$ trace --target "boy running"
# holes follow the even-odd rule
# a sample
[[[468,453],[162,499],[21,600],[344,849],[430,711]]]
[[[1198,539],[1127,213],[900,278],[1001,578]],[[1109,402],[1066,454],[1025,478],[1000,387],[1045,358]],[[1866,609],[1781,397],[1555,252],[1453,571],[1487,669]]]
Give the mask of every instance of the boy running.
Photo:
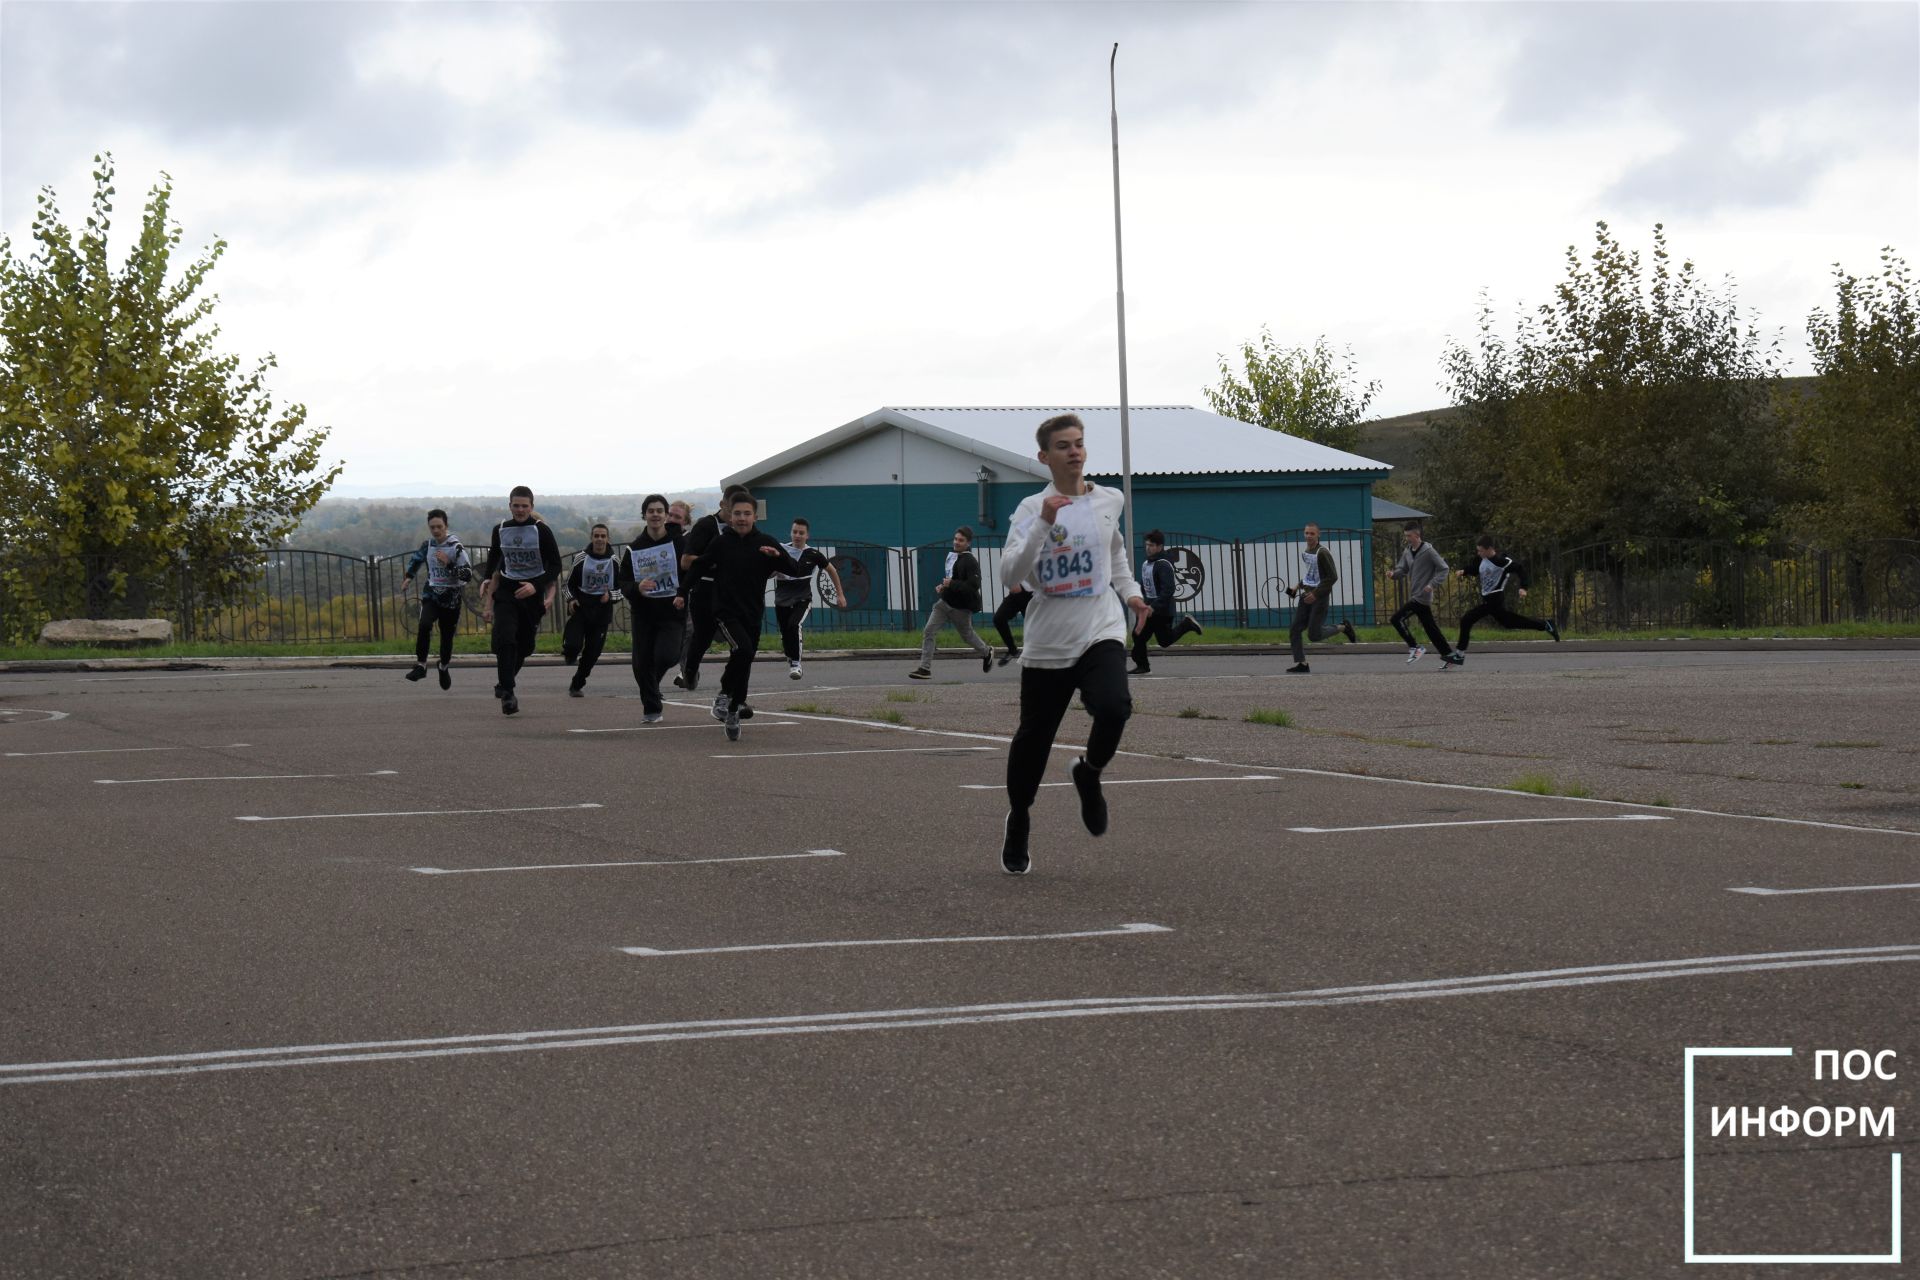
[[[1445,579],[1449,566],[1435,547],[1424,542],[1423,527],[1418,521],[1409,521],[1404,527],[1405,548],[1394,567],[1389,572],[1389,578],[1408,578],[1408,599],[1390,618],[1390,623],[1409,647],[1408,664],[1416,663],[1428,650],[1417,643],[1407,623],[1408,617],[1417,617],[1441,659],[1447,661],[1452,650],[1436,621],[1431,607],[1436,586]]]
[[[1445,656],[1444,660],[1451,665],[1463,665],[1473,625],[1490,616],[1496,624],[1509,629],[1546,631],[1557,643],[1561,636],[1554,620],[1533,618],[1513,612],[1506,607],[1505,594],[1510,587],[1517,590],[1519,600],[1527,596],[1527,579],[1523,566],[1500,552],[1492,534],[1482,534],[1476,543],[1477,555],[1473,562],[1458,571],[1462,577],[1477,577],[1482,601],[1461,618],[1457,652]]]
[[[421,609],[416,644],[416,663],[406,676],[409,681],[424,680],[431,633],[437,624],[440,634],[439,684],[443,691],[450,688],[450,667],[454,638],[462,606],[463,586],[472,579],[471,561],[458,538],[449,532],[447,512],[435,507],[427,516],[429,538],[409,557],[402,581],[404,590],[424,564],[428,578],[421,592]]]
[[[946,556],[943,580],[936,587],[936,597],[925,628],[919,666],[909,672],[909,678],[923,680],[932,678],[931,665],[941,632],[950,624],[982,660],[982,672],[991,672],[993,663],[991,647],[977,637],[972,626],[972,614],[981,607],[981,572],[977,558],[970,551],[973,535],[970,527],[962,526],[955,530],[951,550]]]
[[[837,570],[822,552],[809,546],[810,524],[805,518],[795,517],[790,528],[790,540],[783,548],[806,572],[800,577],[778,574],[775,584],[775,612],[791,679],[802,679],[802,624],[813,606],[812,585],[814,570],[824,569],[830,575],[836,604],[844,607],[846,595]]]
[[[1332,590],[1340,577],[1331,553],[1320,542],[1320,528],[1315,522],[1304,527],[1305,549],[1301,552],[1302,574],[1300,582],[1285,592],[1290,597],[1300,597],[1290,628],[1290,642],[1295,665],[1287,669],[1287,674],[1306,674],[1311,671],[1305,656],[1303,633],[1316,644],[1342,632],[1350,643],[1356,641],[1357,637],[1351,623],[1345,620],[1336,626],[1327,622]]]
[[[723,720],[728,740],[738,741],[743,708],[747,698],[752,666],[759,642],[767,579],[777,572],[799,574],[801,567],[775,539],[754,527],[757,502],[746,489],[738,489],[728,501],[728,525],[712,540],[690,569],[692,575],[709,574],[714,581],[716,627],[731,651],[712,710],[715,718]]]
[[[583,697],[584,685],[602,652],[613,614],[615,582],[618,560],[610,543],[610,528],[602,522],[591,527],[589,544],[569,575],[566,586],[573,603],[573,611],[563,635],[563,656],[569,664],[578,663],[568,691],[570,697]]]
[[[1071,412],[1046,419],[1036,431],[1040,459],[1048,466],[1053,482],[1022,501],[1013,516],[1000,568],[1008,581],[1031,581],[1037,589],[1029,606],[1021,662],[1020,720],[1009,751],[1007,771],[1008,808],[1000,863],[1007,874],[1022,875],[1030,871],[1030,814],[1060,722],[1077,692],[1094,720],[1085,753],[1070,769],[1087,831],[1098,837],[1108,829],[1107,807],[1100,788],[1100,772],[1115,755],[1132,706],[1126,678],[1126,637],[1144,628],[1150,611],[1131,575],[1122,523],[1123,499],[1118,491],[1092,485],[1083,478],[1087,454],[1082,421]]]
[[[665,716],[660,681],[681,659],[684,636],[686,600],[680,586],[680,560],[683,550],[682,527],[669,521],[670,509],[663,495],[651,494],[643,500],[644,525],[620,558],[617,584],[629,602],[632,621],[632,669],[643,703],[643,721],[648,724],[658,723]]]
[[[1146,629],[1136,635],[1133,646],[1133,666],[1129,675],[1144,675],[1150,671],[1147,646],[1149,636],[1163,649],[1169,647],[1187,634],[1202,635],[1203,627],[1191,617],[1175,617],[1174,606],[1176,576],[1171,557],[1166,554],[1165,536],[1159,529],[1147,532],[1143,540],[1146,557],[1145,572],[1139,578],[1143,596],[1152,610]]]
[[[492,648],[497,664],[496,697],[501,698],[503,715],[515,715],[519,709],[515,688],[516,676],[535,646],[539,623],[547,608],[545,596],[559,575],[561,559],[552,530],[533,514],[533,492],[525,485],[515,487],[510,494],[510,520],[494,525],[490,541],[488,574],[483,591],[483,619],[492,623]]]
[[[676,687],[689,691],[697,689],[701,664],[716,635],[715,584],[710,572],[704,576],[693,566],[724,528],[735,495],[746,490],[735,485],[724,493],[719,511],[698,518],[685,530],[681,566],[687,586],[687,629],[685,650],[681,662],[681,673],[672,680]]]

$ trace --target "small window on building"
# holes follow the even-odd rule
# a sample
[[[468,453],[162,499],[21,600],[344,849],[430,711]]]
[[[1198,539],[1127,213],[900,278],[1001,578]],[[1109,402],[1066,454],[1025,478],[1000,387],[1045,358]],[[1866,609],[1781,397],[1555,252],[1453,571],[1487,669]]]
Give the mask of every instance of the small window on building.
[[[756,499],[756,521],[765,521],[768,517],[767,501],[764,499]]]

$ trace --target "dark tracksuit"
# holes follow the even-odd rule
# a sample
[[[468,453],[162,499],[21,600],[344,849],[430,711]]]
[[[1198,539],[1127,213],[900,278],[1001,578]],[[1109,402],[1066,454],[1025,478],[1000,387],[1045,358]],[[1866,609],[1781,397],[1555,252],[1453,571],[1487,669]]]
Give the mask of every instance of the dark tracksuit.
[[[1174,610],[1175,572],[1171,558],[1165,551],[1144,564],[1140,580],[1144,598],[1153,610],[1144,630],[1136,635],[1132,649],[1133,662],[1143,673],[1150,669],[1147,644],[1149,639],[1155,640],[1160,648],[1169,647],[1197,626],[1191,618],[1176,617]]]
[[[497,683],[511,695],[517,673],[534,650],[539,624],[545,613],[544,591],[560,575],[561,559],[553,533],[545,523],[531,517],[525,521],[508,521],[494,526],[490,542],[488,576],[498,578],[493,600],[492,650],[497,662]],[[532,585],[532,593],[523,599],[515,594],[522,583]],[[503,549],[503,530],[512,544]]]
[[[1340,577],[1332,556],[1324,544],[1315,551],[1320,581],[1314,586],[1308,586],[1303,579],[1298,589],[1303,593],[1309,589],[1315,592],[1315,601],[1296,605],[1289,633],[1293,658],[1297,665],[1306,662],[1303,636],[1317,644],[1341,631],[1339,624],[1329,624],[1328,619],[1332,589]]]
[[[1389,577],[1408,577],[1409,598],[1390,618],[1390,623],[1410,649],[1418,646],[1406,621],[1410,618],[1418,618],[1435,651],[1444,658],[1452,649],[1438,625],[1431,608],[1433,590],[1446,576],[1449,567],[1433,544],[1423,541],[1418,550],[1405,549]]]
[[[429,539],[409,558],[404,577],[410,579],[424,567],[428,576],[421,589],[421,610],[416,642],[416,663],[425,666],[432,632],[437,625],[440,633],[439,662],[442,667],[450,666],[454,639],[462,606],[462,584],[471,580],[472,573],[468,555],[458,539],[451,536],[438,546]],[[429,556],[447,548],[454,552],[451,564],[441,565],[429,560]],[[436,576],[447,585],[434,586]]]
[[[631,554],[621,555],[617,581],[630,606],[632,621],[632,670],[647,714],[660,714],[664,708],[660,681],[682,658],[685,628],[685,613],[679,560],[684,551],[684,540],[677,526],[669,524],[663,537],[656,541],[643,527],[626,550],[632,552],[666,545],[673,549],[674,580],[657,579],[656,594],[648,595],[639,592]],[[676,596],[683,604],[676,606]]]
[[[614,603],[612,598],[619,561],[623,558],[617,549],[610,549],[608,557],[596,558],[587,550],[569,574],[566,587],[574,606],[563,636],[563,654],[571,659],[577,658],[577,668],[571,682],[573,688],[582,688],[601,654],[613,615]],[[605,601],[599,597],[604,593],[610,597]]]
[[[1016,652],[1019,647],[1015,644],[1010,629],[1012,620],[1015,615],[1023,614],[1033,598],[1033,592],[1022,586],[1006,594],[993,615],[992,622],[1003,642],[1003,646],[1009,653]]]
[[[802,568],[778,541],[756,528],[741,536],[730,528],[722,528],[695,562],[691,571],[696,577],[703,572],[711,575],[714,583],[714,612],[717,630],[730,649],[720,688],[730,708],[737,711],[747,700],[752,665],[759,643],[767,580],[778,572],[797,576]],[[770,548],[778,554],[767,555],[762,548]]]
[[[785,548],[807,572],[801,577],[780,576],[775,583],[775,615],[781,634],[784,655],[790,664],[799,664],[802,654],[802,625],[812,606],[812,574],[827,566],[829,560],[819,549],[809,546],[795,555],[789,543]]]
[[[1457,648],[1463,652],[1468,649],[1472,628],[1477,622],[1490,617],[1499,625],[1511,629],[1548,631],[1547,621],[1515,613],[1506,607],[1505,596],[1509,587],[1525,588],[1529,583],[1523,567],[1509,556],[1501,554],[1490,558],[1478,556],[1462,569],[1463,573],[1477,578],[1482,596],[1481,602],[1460,619],[1460,632]]]
[[[704,577],[696,567],[683,565],[683,584],[686,589],[686,634],[681,666],[688,688],[697,680],[702,661],[716,635],[715,584],[710,571]],[[683,556],[699,557],[704,554],[725,525],[717,515],[709,514],[696,520],[683,536]]]

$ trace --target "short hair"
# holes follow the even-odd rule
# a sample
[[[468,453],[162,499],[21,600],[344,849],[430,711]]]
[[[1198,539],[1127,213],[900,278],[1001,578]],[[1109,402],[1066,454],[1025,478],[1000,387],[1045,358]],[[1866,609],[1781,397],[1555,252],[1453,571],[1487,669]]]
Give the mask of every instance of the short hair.
[[[1317,522],[1310,521],[1301,527],[1303,532],[1310,529],[1316,532],[1320,532],[1321,528]]]
[[[736,487],[727,494],[726,504],[729,511],[743,503],[756,506],[757,502],[749,490],[743,487]]]
[[[1075,413],[1064,413],[1045,419],[1036,430],[1036,438],[1038,446],[1043,451],[1049,447],[1052,436],[1059,431],[1071,428],[1079,428],[1084,432],[1084,423]]]
[[[956,536],[964,536],[969,544],[973,541],[975,536],[973,529],[969,526],[963,525],[957,527],[954,532]]]
[[[805,517],[797,516],[792,519],[791,524],[810,530],[810,523]]]
[[[1418,519],[1406,521],[1403,527],[1403,532],[1423,532],[1423,525]]]
[[[749,490],[743,485],[735,485],[727,487],[722,499],[727,505],[731,505],[739,494],[748,494]]]
[[[1143,541],[1153,543],[1164,547],[1166,544],[1166,538],[1163,532],[1157,528],[1149,531],[1143,536]]]
[[[596,522],[590,526],[590,536],[593,531],[600,530],[606,530],[610,536],[611,531],[610,526],[603,522]]]
[[[1490,548],[1497,549],[1499,544],[1496,538],[1490,533],[1482,533],[1477,537],[1475,547]]]
[[[527,485],[517,485],[511,491],[509,496],[510,500],[523,497],[527,499],[530,503],[534,501],[533,491]]]
[[[670,510],[671,506],[665,496],[661,494],[655,493],[646,496],[642,502],[642,514],[650,506],[656,503],[660,504],[663,510]]]
[[[448,521],[449,518],[445,510],[438,508],[433,508],[427,513],[426,518],[429,522],[437,518],[443,521]]]

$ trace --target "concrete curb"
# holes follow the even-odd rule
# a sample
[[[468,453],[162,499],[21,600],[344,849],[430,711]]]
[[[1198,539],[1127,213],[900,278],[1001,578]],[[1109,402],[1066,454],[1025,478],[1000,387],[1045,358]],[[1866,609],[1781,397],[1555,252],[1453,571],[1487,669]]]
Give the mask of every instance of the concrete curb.
[[[1476,654],[1550,653],[1558,651],[1588,653],[1920,651],[1920,637],[1847,638],[1809,638],[1612,641],[1497,641],[1480,644],[1471,651]],[[410,655],[311,655],[280,657],[42,659],[0,662],[0,674],[56,674],[74,672],[366,669],[404,669],[413,665]],[[1286,645],[1183,645],[1166,653],[1155,650],[1152,657],[1161,661],[1178,660],[1178,655],[1287,657],[1290,653]],[[809,650],[807,663],[850,661],[916,661],[918,648],[856,650]],[[1361,643],[1356,645],[1310,646],[1310,653],[1323,656],[1347,652],[1380,655],[1406,653],[1400,644]],[[491,655],[456,655],[453,666],[464,669],[492,667]],[[528,667],[564,667],[558,655],[540,654],[528,659]],[[761,662],[784,661],[777,648],[759,655]],[[964,648],[941,649],[943,659],[967,656]],[[623,666],[624,662],[603,660],[602,665]]]

